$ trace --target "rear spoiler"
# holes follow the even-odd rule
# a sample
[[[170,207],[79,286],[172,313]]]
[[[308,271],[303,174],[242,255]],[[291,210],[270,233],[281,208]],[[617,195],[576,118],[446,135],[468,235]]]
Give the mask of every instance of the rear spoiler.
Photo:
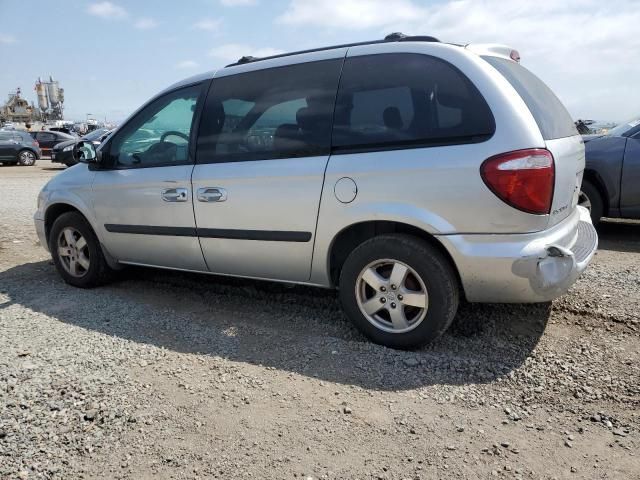
[[[494,56],[512,60],[518,62],[520,61],[520,55],[518,51],[508,46],[499,44],[468,44],[464,47],[477,55]]]

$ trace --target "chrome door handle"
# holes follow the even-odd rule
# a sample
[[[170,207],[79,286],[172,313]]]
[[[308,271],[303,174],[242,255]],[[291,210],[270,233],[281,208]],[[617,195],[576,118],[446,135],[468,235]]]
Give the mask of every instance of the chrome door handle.
[[[186,202],[188,199],[188,188],[170,188],[162,190],[162,199],[167,202]]]
[[[197,189],[197,197],[198,201],[203,202],[223,202],[227,200],[227,192],[224,188],[212,187],[205,187]]]

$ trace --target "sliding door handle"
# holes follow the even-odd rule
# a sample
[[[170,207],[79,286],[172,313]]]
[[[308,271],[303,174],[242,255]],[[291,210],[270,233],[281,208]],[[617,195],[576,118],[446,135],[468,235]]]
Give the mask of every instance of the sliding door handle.
[[[171,188],[169,189],[164,189],[162,192],[162,199],[167,202],[186,202],[188,199],[188,188]]]
[[[212,187],[205,187],[197,189],[197,197],[198,201],[203,202],[223,202],[227,200],[227,192],[224,188]]]

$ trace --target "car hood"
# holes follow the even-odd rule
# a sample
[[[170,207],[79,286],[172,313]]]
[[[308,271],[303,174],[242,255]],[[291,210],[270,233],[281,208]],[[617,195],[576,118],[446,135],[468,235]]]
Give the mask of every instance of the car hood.
[[[584,142],[585,143],[589,142],[589,141],[604,137],[605,136],[607,135],[603,134],[589,134],[587,135],[582,135],[582,138]]]
[[[70,145],[73,145],[80,142],[81,141],[87,141],[83,138],[73,138],[75,139],[65,141],[60,143],[56,144],[53,149],[57,151],[62,149]],[[101,144],[99,142],[94,140],[92,143],[97,147],[97,146]]]
[[[63,170],[52,178],[47,184],[44,190],[50,191],[57,190],[67,191],[70,187],[77,187],[81,186],[90,188],[95,173],[89,169],[87,164],[79,163],[71,167]]]
[[[79,137],[78,139],[69,140],[56,144],[53,148],[53,150],[57,150],[55,151],[61,150],[66,147],[70,145],[74,145],[80,141]]]

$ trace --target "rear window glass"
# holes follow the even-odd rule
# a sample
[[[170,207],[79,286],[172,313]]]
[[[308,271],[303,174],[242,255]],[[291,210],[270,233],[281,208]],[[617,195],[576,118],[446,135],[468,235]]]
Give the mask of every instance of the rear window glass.
[[[534,118],[544,139],[548,140],[578,135],[573,120],[564,106],[548,86],[531,72],[517,62],[499,57],[483,56],[482,58],[500,72],[513,87],[524,101]]]
[[[38,132],[37,137],[38,141],[44,142],[55,141],[56,137],[53,133],[43,132]]]
[[[325,155],[330,154],[331,122],[343,59],[337,59],[291,65],[220,77],[213,80],[203,113],[198,142],[198,163],[262,160]]]
[[[436,145],[480,142],[490,137],[496,129],[493,116],[483,97],[469,80],[451,64],[427,55],[403,53],[399,54],[380,54],[347,58],[343,69],[336,106],[332,145],[340,151],[382,148],[406,148]]]

